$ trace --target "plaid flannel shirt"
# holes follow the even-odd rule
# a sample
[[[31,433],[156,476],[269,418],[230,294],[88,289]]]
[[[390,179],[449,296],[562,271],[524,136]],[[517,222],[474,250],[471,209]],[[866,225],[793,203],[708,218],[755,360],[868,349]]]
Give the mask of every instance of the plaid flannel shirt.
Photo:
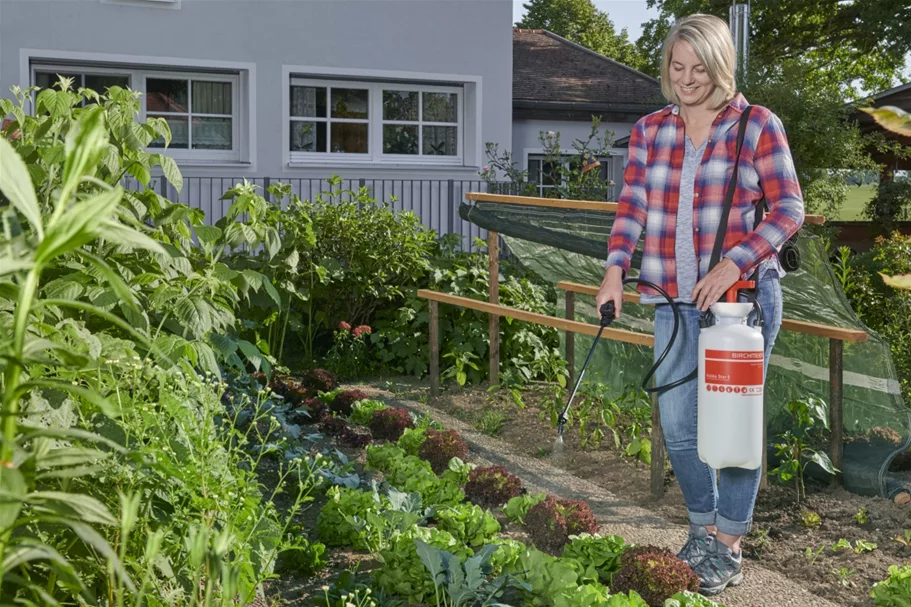
[[[673,299],[678,296],[675,244],[679,192],[685,148],[685,127],[677,105],[672,104],[637,121],[630,136],[628,162],[624,171],[624,182],[608,244],[606,267],[620,266],[625,276],[629,272],[632,254],[645,228],[644,247],[639,277],[663,288]],[[804,204],[784,128],[779,118],[764,106],[753,106],[748,122],[740,157],[740,166],[721,256],[731,259],[746,278],[761,261],[772,256],[804,223]],[[693,209],[694,243],[700,279],[708,273],[711,255],[734,162],[739,119],[748,104],[743,95],[739,93],[718,115],[712,125],[704,156],[695,176]],[[757,204],[765,196],[769,211],[754,231],[754,218]],[[639,293],[658,294],[652,289],[638,284]]]

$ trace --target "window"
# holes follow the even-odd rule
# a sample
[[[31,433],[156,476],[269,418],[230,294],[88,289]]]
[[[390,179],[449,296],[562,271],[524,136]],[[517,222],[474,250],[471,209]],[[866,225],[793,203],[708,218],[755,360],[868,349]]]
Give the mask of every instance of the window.
[[[338,160],[443,164],[458,164],[462,163],[464,128],[462,87],[408,85],[377,82],[369,83],[292,78],[290,87],[289,138],[290,161],[295,162]]]
[[[167,122],[171,131],[171,144],[165,149],[163,139],[154,140],[149,146],[150,150],[166,154],[179,161],[222,162],[236,162],[241,160],[240,124],[242,119],[239,75],[235,73],[223,73],[175,72],[141,69],[109,67],[86,67],[34,65],[32,82],[43,89],[55,85],[59,75],[74,78],[73,88],[86,87],[102,93],[110,86],[128,87],[140,93],[140,119],[161,118]]]
[[[548,161],[547,156],[543,154],[528,154],[528,181],[537,184],[538,195],[545,198],[547,190],[553,189],[562,182],[562,172],[577,167],[580,160],[578,156],[564,156],[560,162]],[[622,169],[622,156],[611,155],[599,158],[600,165],[597,169],[600,173],[601,180],[609,182],[614,178],[617,167],[617,162]],[[616,185],[611,185],[609,198],[616,198]]]

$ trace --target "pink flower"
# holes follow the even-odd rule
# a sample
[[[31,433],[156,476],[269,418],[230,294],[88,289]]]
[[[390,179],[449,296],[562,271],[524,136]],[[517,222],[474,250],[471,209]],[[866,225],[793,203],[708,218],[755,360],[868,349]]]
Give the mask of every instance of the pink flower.
[[[555,132],[553,131],[547,131],[546,135],[549,137],[553,137],[555,136]]]
[[[355,338],[356,338],[363,334],[371,334],[372,330],[368,325],[362,325],[356,328],[355,327],[353,334]]]
[[[485,165],[482,170],[482,173],[486,173],[489,172],[489,166]]]
[[[346,330],[350,330],[351,328],[350,324],[344,321],[343,321],[339,323],[338,328],[341,329]]]

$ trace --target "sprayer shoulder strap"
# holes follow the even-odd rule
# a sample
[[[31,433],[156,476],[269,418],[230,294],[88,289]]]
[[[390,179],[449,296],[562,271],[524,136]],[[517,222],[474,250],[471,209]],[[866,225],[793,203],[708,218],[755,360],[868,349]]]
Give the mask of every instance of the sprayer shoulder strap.
[[[737,138],[735,159],[731,178],[727,190],[725,202],[722,210],[715,242],[710,261],[709,270],[711,271],[720,261],[721,253],[738,177],[739,162],[742,145],[752,106],[747,106],[744,111],[739,122],[739,126]]]

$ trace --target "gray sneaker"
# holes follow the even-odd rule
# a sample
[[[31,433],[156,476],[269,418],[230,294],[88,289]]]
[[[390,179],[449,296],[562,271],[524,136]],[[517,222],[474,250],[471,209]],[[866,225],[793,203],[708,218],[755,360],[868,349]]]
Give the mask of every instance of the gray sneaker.
[[[693,568],[700,581],[700,593],[709,596],[717,595],[723,591],[729,586],[736,586],[742,583],[743,579],[741,556],[734,557],[732,551],[721,542],[713,539],[710,544],[706,556]]]
[[[702,561],[708,553],[709,547],[713,541],[714,537],[708,532],[704,526],[691,524],[689,536],[686,543],[676,557],[685,562],[692,568]]]

